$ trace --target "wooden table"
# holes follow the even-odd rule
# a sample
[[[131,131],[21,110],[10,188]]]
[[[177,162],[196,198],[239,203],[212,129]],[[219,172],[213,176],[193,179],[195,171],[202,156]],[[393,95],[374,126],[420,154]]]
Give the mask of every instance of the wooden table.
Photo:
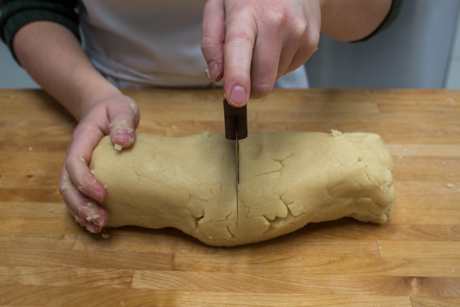
[[[325,131],[366,131],[380,134],[392,153],[395,164],[394,179],[398,194],[392,221],[382,225],[363,223],[348,219],[309,225],[291,234],[266,242],[233,248],[209,247],[175,229],[153,230],[130,227],[108,230],[109,240],[90,234],[75,223],[68,213],[58,190],[59,174],[65,155],[65,151],[76,123],[64,109],[44,92],[35,90],[0,90],[0,306],[354,306],[460,306],[460,90],[311,90],[276,90],[264,100],[251,102],[248,108],[249,132],[292,130]],[[171,136],[223,131],[223,115],[220,90],[142,90],[124,91],[139,103],[142,117],[138,131]]]

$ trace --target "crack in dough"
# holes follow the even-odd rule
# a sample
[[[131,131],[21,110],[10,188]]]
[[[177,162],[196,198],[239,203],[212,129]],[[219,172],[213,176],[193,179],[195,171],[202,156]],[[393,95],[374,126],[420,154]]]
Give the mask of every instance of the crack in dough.
[[[252,243],[270,239],[296,230],[311,222],[329,221],[345,217],[352,217],[361,221],[383,223],[391,215],[395,196],[392,173],[393,163],[389,152],[378,135],[363,133],[340,133],[336,131],[332,134],[307,132],[287,132],[252,134],[240,142],[239,222],[237,227],[234,158],[234,142],[225,139],[223,134],[203,134],[178,138],[141,134],[133,146],[122,151],[115,151],[109,137],[103,138],[93,154],[90,166],[95,172],[94,176],[107,187],[107,198],[102,204],[109,212],[109,227],[132,225],[152,228],[175,227],[209,245],[228,246]]]

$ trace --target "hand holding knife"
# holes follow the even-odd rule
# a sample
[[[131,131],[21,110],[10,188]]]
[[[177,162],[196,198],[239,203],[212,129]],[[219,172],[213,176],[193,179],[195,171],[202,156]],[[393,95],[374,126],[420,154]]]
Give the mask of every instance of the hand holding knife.
[[[247,137],[248,133],[247,124],[247,110],[246,105],[240,108],[235,107],[231,105],[227,102],[225,97],[223,101],[224,109],[225,131],[225,138],[231,140],[235,140],[235,149],[236,183],[237,217],[237,226],[238,224],[239,209],[238,202],[238,195],[239,173],[239,154],[238,141]]]

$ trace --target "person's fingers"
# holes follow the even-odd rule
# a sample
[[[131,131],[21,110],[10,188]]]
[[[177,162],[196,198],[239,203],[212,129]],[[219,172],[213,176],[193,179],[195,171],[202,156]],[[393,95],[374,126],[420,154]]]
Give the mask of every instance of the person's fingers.
[[[302,44],[306,41],[306,37],[308,30],[308,24],[302,13],[297,13],[296,16],[290,18],[287,22],[285,33],[283,36],[283,48],[281,52],[279,67],[277,76],[277,80],[286,73],[286,72],[291,66],[292,62],[297,55],[300,55],[301,58],[303,54],[299,54],[299,49]],[[299,64],[299,66],[303,64],[309,56],[304,56],[305,61]]]
[[[282,76],[286,74],[291,65],[294,58],[297,54],[298,46],[297,44],[292,44],[289,48],[283,49],[280,57],[280,61],[277,74],[276,79],[277,80]]]
[[[281,53],[283,49],[283,42],[280,38],[282,33],[281,31],[281,25],[286,21],[279,16],[273,16],[273,18],[266,16],[267,19],[270,19],[270,27],[259,27],[259,31],[257,34],[257,40],[253,50],[251,70],[251,88],[250,97],[257,99],[264,97],[270,93],[277,79],[281,57]]]
[[[93,223],[86,220],[80,216],[73,210],[69,208],[68,209],[70,213],[74,218],[77,223],[81,226],[87,229],[89,232],[94,233],[99,233],[102,229],[103,228]]]
[[[236,107],[241,107],[245,105],[249,98],[251,86],[251,67],[253,50],[255,43],[257,32],[257,27],[252,13],[247,10],[240,11],[234,8],[234,13],[227,13],[224,52],[224,69],[225,75],[224,90],[226,97],[230,104]]]
[[[71,180],[69,175],[64,166],[61,173],[60,192],[64,199],[68,207],[70,212],[77,222],[91,232],[94,233],[100,232],[103,226],[107,224],[109,219],[107,211],[101,206],[88,198],[78,190]]]
[[[203,15],[201,42],[201,49],[206,62],[208,66],[208,72],[210,80],[217,82],[223,77],[223,51],[225,32],[225,11],[223,3],[223,0],[208,0],[205,5]]]
[[[302,36],[302,40],[298,44],[297,50],[291,60],[288,66],[283,73],[283,75],[295,70],[305,63],[312,55],[318,48],[319,41],[320,37],[319,30],[311,28],[307,28],[306,33]]]
[[[70,144],[67,151],[67,156],[65,164],[66,169],[70,175],[71,180],[75,185],[79,191],[93,199],[102,202],[105,197],[105,190],[101,183],[96,180],[89,170],[88,165],[93,151],[100,141],[104,134],[99,128],[86,122],[81,122],[76,129],[74,133]]]
[[[118,104],[114,106],[109,106],[107,112],[108,117],[110,122],[110,134],[112,142],[114,145],[115,149],[119,150],[130,147],[134,143],[135,139],[135,130],[139,122],[139,113],[137,105],[133,102],[129,102],[124,104]]]

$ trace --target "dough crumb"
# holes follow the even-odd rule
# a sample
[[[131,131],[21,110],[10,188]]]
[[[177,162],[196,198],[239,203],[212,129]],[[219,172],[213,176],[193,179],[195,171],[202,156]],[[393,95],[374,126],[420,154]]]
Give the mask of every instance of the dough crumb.
[[[93,131],[93,128],[90,126],[88,126],[87,129],[88,132]]]
[[[82,153],[79,158],[80,158],[80,160],[84,163],[86,163],[86,161],[83,156]]]
[[[54,212],[54,208],[50,208],[49,211],[50,212]]]
[[[67,190],[72,188],[72,187],[71,183],[66,181],[62,186],[62,190]]]
[[[87,204],[88,207],[92,207],[94,205],[90,202],[88,203]]]
[[[379,250],[380,250],[383,248],[381,247],[376,248]]]
[[[208,79],[211,79],[209,73],[209,68],[206,68],[205,70],[206,76],[207,74]]]
[[[210,137],[210,135],[209,131],[206,131],[202,134],[206,137]]]
[[[95,220],[99,218],[100,216],[97,214],[89,214],[86,219],[86,220],[90,222]]]
[[[451,178],[453,175],[453,173],[450,173]]]
[[[122,147],[121,145],[117,144],[114,145],[114,149],[115,149],[119,151],[121,151]]]
[[[33,150],[33,147],[29,147],[28,150],[31,151]]]
[[[402,219],[403,224],[405,221],[405,219]]]
[[[445,186],[448,188],[452,188],[455,186],[453,184],[449,183]]]
[[[70,176],[68,172],[66,170],[64,174],[64,179],[66,180],[70,180]]]
[[[95,173],[95,171],[94,170],[90,170],[90,173],[94,175]]]
[[[331,129],[331,135],[334,137],[338,136],[342,136],[343,134],[343,133],[337,130]]]
[[[91,233],[96,233],[95,229],[92,225],[88,225],[87,227],[86,225],[87,230]]]
[[[117,129],[122,130],[126,125],[126,121],[124,120],[123,120],[117,125]]]
[[[399,154],[398,159],[402,159],[402,155],[400,155]]]
[[[107,239],[111,236],[109,234],[105,233],[101,233],[101,237],[105,239]]]
[[[137,114],[137,109],[135,104],[134,103],[130,103],[130,105],[134,112],[134,114]]]
[[[103,185],[104,189],[107,189],[107,184],[105,184]]]
[[[124,306],[124,304],[125,306],[124,301],[122,301],[120,302],[121,306]]]
[[[176,125],[175,127],[173,124],[172,129],[174,130],[178,129]]]

